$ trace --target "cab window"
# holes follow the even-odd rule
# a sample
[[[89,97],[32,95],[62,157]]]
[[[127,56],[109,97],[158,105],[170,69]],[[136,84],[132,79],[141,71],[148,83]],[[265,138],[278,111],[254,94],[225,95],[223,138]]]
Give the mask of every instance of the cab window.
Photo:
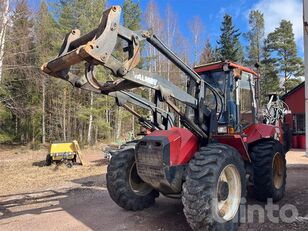
[[[210,72],[206,72],[201,75],[204,80],[206,81],[213,87],[222,95],[224,95],[225,79],[226,81],[225,73],[222,71],[214,71]],[[215,109],[216,107],[216,99],[212,91],[211,90],[206,88],[205,91],[205,101],[207,105],[210,109]],[[219,112],[221,110],[220,105],[217,108]]]
[[[252,88],[251,81],[253,80],[253,76],[249,73],[243,72],[240,80],[239,81],[240,97],[239,101],[240,113],[240,122],[243,127],[245,127],[248,125],[253,123],[252,106],[253,102],[252,95],[252,91],[251,86]]]

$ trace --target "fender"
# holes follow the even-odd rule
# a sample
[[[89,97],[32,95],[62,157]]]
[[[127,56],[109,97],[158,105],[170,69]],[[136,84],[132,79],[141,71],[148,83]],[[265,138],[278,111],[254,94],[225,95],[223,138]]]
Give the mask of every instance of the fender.
[[[238,134],[224,134],[222,135],[215,135],[213,136],[213,140],[220,143],[229,145],[230,146],[235,148],[239,153],[245,161],[247,161],[251,162],[250,156],[249,156],[247,144],[245,141],[246,136],[243,139],[242,135]]]
[[[279,127],[271,125],[265,124],[253,124],[251,125],[243,131],[246,136],[247,134],[247,143],[250,144],[261,139],[265,139],[272,138],[277,140],[283,143],[283,130]]]

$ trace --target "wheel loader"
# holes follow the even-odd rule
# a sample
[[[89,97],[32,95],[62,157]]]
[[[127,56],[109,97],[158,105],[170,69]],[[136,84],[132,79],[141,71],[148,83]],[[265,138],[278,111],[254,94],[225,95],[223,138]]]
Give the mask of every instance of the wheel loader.
[[[286,144],[282,117],[277,118],[272,124],[265,124],[260,116],[259,97],[259,74],[253,70],[230,61],[223,61],[198,66],[193,69],[185,63],[174,53],[151,31],[133,31],[120,24],[121,6],[113,6],[104,12],[98,27],[88,33],[81,36],[80,31],[76,28],[66,35],[59,54],[56,58],[44,64],[41,70],[50,75],[70,82],[74,87],[114,97],[118,105],[123,107],[137,117],[140,124],[151,132],[140,139],[123,146],[112,155],[107,172],[107,188],[112,200],[121,207],[127,210],[142,210],[152,206],[159,195],[182,200],[184,213],[188,223],[193,230],[236,230],[239,225],[241,199],[246,197],[247,186],[251,185],[256,200],[265,201],[269,198],[277,202],[284,197],[286,181],[286,164],[285,155],[289,148]],[[188,79],[183,86],[176,85],[162,76],[139,68],[141,44],[146,43],[155,48],[179,69]],[[114,77],[112,81],[102,82],[95,75],[96,66],[102,66]],[[132,91],[137,88],[151,89],[152,98],[146,99]],[[85,75],[79,75],[70,67],[85,63]],[[149,111],[148,115],[142,115],[128,105],[140,107]],[[123,51],[124,56],[119,57],[118,51]],[[177,117],[179,122],[175,122]]]

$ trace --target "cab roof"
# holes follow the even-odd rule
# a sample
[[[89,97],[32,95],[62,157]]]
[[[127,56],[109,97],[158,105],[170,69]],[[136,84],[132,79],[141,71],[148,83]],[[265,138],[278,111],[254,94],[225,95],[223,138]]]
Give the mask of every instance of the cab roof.
[[[218,61],[220,62],[216,62],[205,64],[195,66],[194,69],[197,73],[201,73],[203,72],[217,70],[222,69],[225,64],[227,64],[230,69],[238,68],[243,71],[250,73],[256,76],[258,76],[258,74],[254,71],[251,69],[240,65],[234,62],[228,61]]]

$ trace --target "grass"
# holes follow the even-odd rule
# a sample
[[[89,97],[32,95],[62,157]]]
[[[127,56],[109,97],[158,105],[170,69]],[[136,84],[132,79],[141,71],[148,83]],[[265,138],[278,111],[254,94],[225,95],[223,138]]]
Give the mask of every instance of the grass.
[[[82,150],[84,157],[90,164],[87,166],[76,165],[72,168],[68,168],[64,165],[56,166],[58,165],[45,166],[45,160],[48,149],[36,151],[31,150],[27,147],[23,146],[14,147],[4,146],[0,146],[0,174],[1,178],[0,183],[0,196],[27,192],[58,187],[69,186],[73,180],[95,175],[103,175],[106,171],[106,163],[102,160],[103,156],[102,152],[99,148]]]

